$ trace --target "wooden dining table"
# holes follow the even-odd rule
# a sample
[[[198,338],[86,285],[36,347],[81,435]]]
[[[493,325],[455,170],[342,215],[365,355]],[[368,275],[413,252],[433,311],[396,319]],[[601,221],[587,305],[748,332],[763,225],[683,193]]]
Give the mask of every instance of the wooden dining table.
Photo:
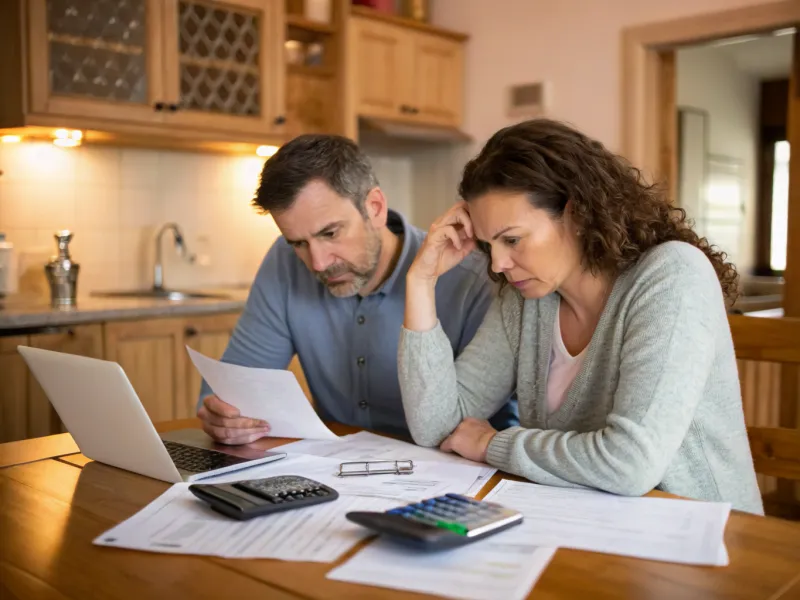
[[[225,559],[207,556],[160,554],[92,545],[93,538],[138,512],[165,491],[170,484],[96,462],[82,456],[69,433],[0,445],[0,599],[136,599],[173,598],[250,600],[255,598],[324,600],[333,599],[409,599],[430,597],[420,594],[325,579],[327,573],[371,541],[367,539],[334,563],[290,562],[266,559]],[[692,566],[560,548],[529,594],[532,599],[586,598],[599,599],[800,599],[800,524],[732,511],[724,536],[731,563],[724,567]],[[157,424],[160,432],[200,427],[196,419]],[[503,478],[516,479],[498,472],[479,493],[480,498]],[[264,448],[279,446],[291,440],[265,438],[256,443]],[[339,435],[358,430],[336,424],[328,424]]]

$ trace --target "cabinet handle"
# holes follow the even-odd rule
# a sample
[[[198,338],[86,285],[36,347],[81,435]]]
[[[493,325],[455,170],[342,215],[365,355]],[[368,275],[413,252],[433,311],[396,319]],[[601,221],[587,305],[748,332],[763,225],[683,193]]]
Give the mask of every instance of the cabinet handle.
[[[410,110],[411,114],[417,114],[419,113],[419,109],[416,107],[410,107]]]
[[[403,113],[409,113],[410,111],[410,107],[406,105],[401,105],[400,107],[400,111]]]
[[[164,102],[156,102],[154,105],[154,110],[158,112],[164,110],[165,106],[166,106]]]
[[[177,103],[172,103],[168,105],[168,107],[169,111],[174,112],[178,111],[180,107],[181,106]]]
[[[286,117],[282,115],[278,116],[274,119],[275,126],[276,125],[282,125],[286,123]]]
[[[194,337],[198,335],[198,333],[197,329],[191,326],[187,326],[184,332],[185,337]]]

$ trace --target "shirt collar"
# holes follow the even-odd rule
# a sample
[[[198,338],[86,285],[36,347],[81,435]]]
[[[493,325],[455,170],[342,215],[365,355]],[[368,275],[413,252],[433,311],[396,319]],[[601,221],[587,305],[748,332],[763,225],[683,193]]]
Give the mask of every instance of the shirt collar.
[[[407,263],[414,258],[411,250],[413,242],[411,233],[411,229],[405,217],[401,213],[388,209],[387,226],[391,231],[397,235],[402,235],[402,248],[398,259],[392,273],[381,286],[373,293],[379,293],[385,295],[390,294],[395,284],[399,277],[404,276],[409,266]]]

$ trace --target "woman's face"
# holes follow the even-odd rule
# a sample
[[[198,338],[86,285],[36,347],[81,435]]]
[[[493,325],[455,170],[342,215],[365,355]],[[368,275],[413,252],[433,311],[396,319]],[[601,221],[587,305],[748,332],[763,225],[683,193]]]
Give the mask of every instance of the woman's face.
[[[569,202],[561,218],[553,218],[547,211],[533,207],[524,193],[489,192],[469,202],[468,208],[476,238],[491,248],[491,265],[494,272],[504,275],[511,285],[515,286],[525,298],[541,298],[560,288],[564,281],[581,269],[580,247],[575,226],[570,219],[571,206]]]

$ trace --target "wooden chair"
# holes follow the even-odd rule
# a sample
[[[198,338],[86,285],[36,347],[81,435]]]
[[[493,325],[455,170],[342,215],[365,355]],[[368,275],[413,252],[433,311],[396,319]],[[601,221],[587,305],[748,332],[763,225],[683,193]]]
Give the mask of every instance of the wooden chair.
[[[765,510],[772,515],[800,519],[800,505],[793,481],[800,481],[800,430],[798,426],[798,407],[800,400],[800,318],[784,318],[778,319],[730,315],[729,319],[737,360],[763,361],[781,364],[780,387],[780,402],[776,426],[758,426],[748,422],[748,434],[756,472],[763,475],[790,481],[779,481],[776,492],[764,496]],[[755,397],[749,401],[766,402],[773,399]]]

